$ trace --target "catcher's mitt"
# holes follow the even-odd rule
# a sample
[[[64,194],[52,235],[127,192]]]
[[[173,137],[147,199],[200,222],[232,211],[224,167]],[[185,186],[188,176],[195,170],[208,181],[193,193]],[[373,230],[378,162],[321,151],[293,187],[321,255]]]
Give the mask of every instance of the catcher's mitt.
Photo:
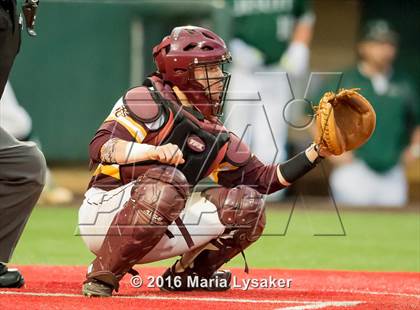
[[[347,151],[357,148],[366,142],[370,137],[374,130],[376,122],[376,115],[374,110],[369,101],[357,92],[357,89],[342,89],[336,94],[329,92],[325,93],[316,109],[315,117],[316,117],[317,130],[315,139],[315,143],[322,149],[328,153],[335,155],[339,155]]]

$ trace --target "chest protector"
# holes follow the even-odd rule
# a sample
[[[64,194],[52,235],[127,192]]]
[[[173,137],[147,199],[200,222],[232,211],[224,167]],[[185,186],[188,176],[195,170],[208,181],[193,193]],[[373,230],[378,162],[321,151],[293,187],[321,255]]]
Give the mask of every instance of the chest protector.
[[[151,105],[152,99],[156,106],[147,106],[147,111],[143,111],[146,105],[142,104],[139,100],[128,100],[127,95],[124,101],[127,110],[131,117],[146,124],[149,130],[144,143],[159,145],[163,145],[169,143],[176,144],[182,151],[185,163],[176,167],[183,172],[190,185],[195,185],[202,179],[208,175],[225,156],[228,147],[229,135],[227,131],[222,125],[204,120],[204,117],[197,111],[188,107],[183,107],[177,104],[175,97],[171,98],[165,90],[163,84],[156,80],[148,79],[141,88],[143,92],[147,89],[150,100],[147,105]],[[144,167],[159,163],[155,161],[146,161],[148,162],[137,163],[134,165]]]

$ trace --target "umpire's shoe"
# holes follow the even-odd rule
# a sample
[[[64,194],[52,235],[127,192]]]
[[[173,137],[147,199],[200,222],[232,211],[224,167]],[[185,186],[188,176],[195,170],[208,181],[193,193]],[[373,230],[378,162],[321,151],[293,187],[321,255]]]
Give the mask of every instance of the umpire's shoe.
[[[24,284],[24,279],[20,272],[16,269],[8,269],[6,265],[2,263],[0,263],[0,288],[19,288],[23,286]]]
[[[163,279],[162,284],[159,288],[163,291],[190,291],[195,290],[218,291],[225,291],[230,289],[232,287],[230,285],[232,276],[231,272],[227,270],[219,270],[215,272],[209,277],[202,277],[198,275],[189,268],[188,268],[182,272],[175,272],[175,267],[178,261],[174,265],[166,270],[162,276]]]

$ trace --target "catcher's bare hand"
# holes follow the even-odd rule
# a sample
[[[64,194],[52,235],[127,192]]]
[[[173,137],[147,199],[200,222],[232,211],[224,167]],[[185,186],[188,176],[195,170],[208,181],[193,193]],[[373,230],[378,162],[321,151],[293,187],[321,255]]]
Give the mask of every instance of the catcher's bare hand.
[[[158,146],[152,150],[150,152],[149,158],[152,160],[156,160],[162,163],[166,164],[175,165],[182,164],[186,161],[183,158],[183,154],[182,152],[177,145],[170,143],[164,145]]]

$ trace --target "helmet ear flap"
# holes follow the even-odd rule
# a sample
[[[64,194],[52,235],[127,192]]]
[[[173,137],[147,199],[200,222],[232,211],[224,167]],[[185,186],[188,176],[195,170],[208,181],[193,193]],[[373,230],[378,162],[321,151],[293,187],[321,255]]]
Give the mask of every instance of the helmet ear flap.
[[[166,64],[165,62],[166,56],[169,52],[171,48],[171,43],[170,36],[166,36],[159,45],[154,47],[153,52],[153,56],[155,64],[157,68],[160,73],[166,73]]]

